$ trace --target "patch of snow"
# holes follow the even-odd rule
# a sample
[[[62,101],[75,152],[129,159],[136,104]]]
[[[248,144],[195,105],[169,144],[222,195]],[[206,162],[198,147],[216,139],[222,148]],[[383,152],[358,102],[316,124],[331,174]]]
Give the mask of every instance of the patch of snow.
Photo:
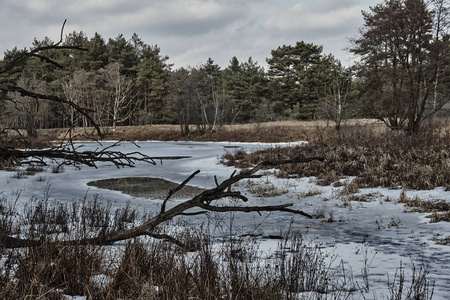
[[[391,190],[384,188],[359,189],[359,195],[372,195],[369,202],[346,201],[338,194],[342,188],[315,185],[315,178],[279,179],[271,175],[265,175],[262,179],[253,180],[255,184],[263,184],[269,182],[279,189],[287,189],[286,193],[273,197],[256,197],[246,190],[246,183],[242,182],[234,188],[242,191],[249,199],[248,205],[276,205],[284,203],[293,203],[293,208],[312,214],[322,212],[326,217],[319,219],[309,219],[302,216],[285,213],[266,213],[261,215],[241,213],[230,214],[234,228],[243,234],[260,236],[261,243],[260,248],[268,252],[276,248],[277,241],[266,237],[278,235],[289,228],[301,231],[305,237],[316,243],[320,244],[324,251],[336,254],[336,265],[343,261],[351,269],[357,280],[362,280],[364,267],[367,267],[370,281],[372,285],[365,296],[371,298],[374,293],[387,295],[386,284],[388,273],[391,280],[402,262],[406,274],[411,273],[410,268],[413,262],[418,266],[421,262],[428,266],[428,279],[435,282],[434,299],[446,299],[450,290],[450,246],[436,245],[434,238],[444,238],[450,236],[450,222],[430,223],[425,214],[415,213],[405,213],[403,205],[396,202],[402,190]],[[86,186],[89,181],[112,178],[127,177],[156,177],[180,183],[197,170],[202,171],[188,184],[204,188],[215,187],[214,175],[220,181],[227,179],[235,169],[219,164],[219,157],[235,149],[253,151],[274,146],[285,146],[300,145],[306,142],[275,144],[252,143],[176,142],[148,141],[136,143],[140,148],[130,143],[121,143],[115,150],[130,152],[139,151],[150,156],[191,156],[180,160],[165,160],[154,165],[138,162],[134,168],[118,168],[108,163],[100,164],[98,169],[83,166],[79,169],[67,165],[62,173],[51,173],[51,166],[42,173],[20,179],[14,177],[15,172],[0,171],[0,190],[3,196],[12,199],[18,199],[19,205],[28,202],[31,197],[41,198],[46,194],[52,199],[62,202],[70,202],[100,193],[102,199],[112,201],[115,207],[123,206],[129,201],[136,206],[147,211],[158,212],[162,201],[157,201],[134,197],[115,191]],[[407,191],[407,197],[412,198],[450,200],[450,192],[440,188],[428,191]],[[83,143],[81,150],[93,150],[99,148],[99,143]],[[190,217],[193,223],[200,223],[205,220],[205,216]],[[308,191],[317,191],[315,195],[303,197]],[[168,206],[176,205],[178,200],[169,201]],[[103,142],[103,146],[109,146],[115,142]],[[86,299],[82,297],[68,299]]]

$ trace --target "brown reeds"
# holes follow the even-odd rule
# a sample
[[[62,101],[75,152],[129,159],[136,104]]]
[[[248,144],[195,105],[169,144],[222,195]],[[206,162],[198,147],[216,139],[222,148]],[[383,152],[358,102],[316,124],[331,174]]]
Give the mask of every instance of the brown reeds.
[[[222,160],[228,164],[235,162],[237,166],[247,167],[265,160],[278,160],[301,156],[320,156],[325,157],[324,161],[316,161],[303,165],[292,164],[278,167],[278,177],[308,177],[315,176],[321,185],[329,185],[347,176],[355,176],[355,182],[360,187],[376,187],[420,189],[431,189],[438,187],[450,188],[450,131],[445,127],[432,124],[423,128],[421,132],[414,135],[402,132],[388,130],[377,125],[353,126],[347,126],[338,131],[329,128],[317,127],[308,139],[310,143],[302,146],[273,148],[259,151],[248,154],[239,151],[234,159],[229,154]]]
[[[108,203],[100,202],[98,198],[80,200],[77,204],[64,205],[44,199],[33,199],[20,218],[19,228],[15,228],[17,212],[14,201],[10,204],[4,196],[0,202],[1,229],[8,234],[39,238],[44,241],[37,246],[13,249],[1,249],[2,259],[0,265],[0,299],[66,299],[65,295],[75,295],[84,296],[88,299],[294,299],[305,292],[315,299],[349,297],[360,292],[351,280],[344,280],[330,268],[328,255],[322,252],[319,246],[305,240],[298,232],[288,231],[280,239],[277,249],[272,253],[259,252],[258,241],[251,237],[237,235],[232,228],[225,228],[231,233],[213,241],[213,232],[225,230],[206,226],[194,226],[182,222],[174,224],[178,228],[184,226],[177,237],[185,244],[195,243],[197,251],[187,253],[173,244],[158,240],[137,238],[128,241],[125,245],[101,246],[55,243],[66,238],[89,235],[88,231],[105,232],[125,227],[130,223],[141,223],[140,213],[128,206],[114,211]],[[424,276],[419,287],[430,282]],[[329,223],[333,221],[330,215]]]

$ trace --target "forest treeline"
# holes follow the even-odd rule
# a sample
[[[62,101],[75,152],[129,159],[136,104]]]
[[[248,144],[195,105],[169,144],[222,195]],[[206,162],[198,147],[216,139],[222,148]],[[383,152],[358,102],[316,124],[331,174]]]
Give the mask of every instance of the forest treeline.
[[[82,32],[73,32],[66,36],[63,46],[81,46],[84,50],[51,51],[49,58],[64,66],[60,68],[37,57],[4,76],[0,80],[17,83],[20,87],[46,94],[61,95],[78,104],[94,111],[94,119],[104,126],[129,125],[142,125],[154,123],[170,123],[183,125],[183,132],[188,135],[189,125],[197,125],[201,131],[213,130],[224,123],[260,122],[285,118],[310,119],[316,117],[319,104],[327,95],[333,81],[340,80],[347,90],[351,81],[351,72],[343,67],[333,56],[323,56],[321,46],[300,42],[293,46],[283,46],[271,52],[273,56],[268,62],[271,67],[267,72],[251,58],[241,62],[235,57],[231,57],[229,65],[223,69],[210,58],[202,64],[195,67],[174,69],[167,56],[163,55],[159,47],[146,44],[135,34],[128,40],[122,35],[106,40],[98,32],[90,39]],[[71,121],[77,126],[90,126],[82,116],[72,115],[70,110],[58,103],[41,103],[36,99],[15,95],[15,101],[5,105],[2,118],[9,118],[12,127],[29,129],[30,133],[37,128],[69,127]],[[55,43],[47,38],[42,41],[35,40],[32,47],[44,47]],[[14,49],[5,53],[4,62],[14,59],[19,50]]]
[[[210,58],[197,66],[175,69],[157,45],[148,45],[135,33],[130,39],[122,35],[106,40],[97,32],[92,38],[80,31],[66,35],[60,49],[49,49],[45,55],[34,55],[23,63],[17,63],[17,59],[26,49],[14,49],[6,51],[0,67],[13,63],[15,67],[7,72],[0,72],[0,85],[5,87],[13,85],[40,94],[59,96],[90,111],[92,119],[80,114],[71,106],[63,103],[40,101],[39,97],[31,97],[3,88],[0,104],[1,128],[26,129],[29,136],[35,136],[40,128],[66,128],[71,126],[90,127],[94,119],[102,128],[122,125],[179,124],[183,135],[188,136],[193,124],[201,132],[214,131],[223,124],[272,121],[282,119],[311,119],[324,118],[334,121],[338,129],[342,120],[349,117],[372,117],[380,119],[392,128],[416,131],[423,120],[445,109],[450,85],[449,70],[448,4],[446,0],[436,0],[425,2],[421,0],[384,1],[363,14],[365,22],[358,38],[351,41],[350,51],[360,58],[353,66],[346,67],[331,54],[324,54],[322,46],[300,41],[293,45],[284,45],[272,50],[265,69],[250,57],[241,61],[231,54],[228,67],[222,68]],[[35,39],[30,50],[55,45],[48,37],[41,40]]]

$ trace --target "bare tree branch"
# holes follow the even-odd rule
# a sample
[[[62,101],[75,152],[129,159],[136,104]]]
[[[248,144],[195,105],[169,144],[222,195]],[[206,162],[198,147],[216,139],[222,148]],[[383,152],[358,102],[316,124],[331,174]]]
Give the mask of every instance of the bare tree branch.
[[[165,211],[166,206],[167,202],[174,194],[180,190],[191,180],[199,173],[200,173],[200,170],[197,170],[192,174],[185,180],[179,185],[175,188],[170,190],[168,195],[164,201],[161,208],[160,214],[163,214]]]
[[[273,211],[288,212],[302,215],[309,218],[313,218],[313,216],[302,211],[287,208],[293,206],[293,202],[281,205],[273,206],[221,206],[223,207],[209,205],[205,204],[198,205],[202,208],[209,211],[222,212],[266,212]]]
[[[35,57],[59,68],[63,68],[63,66],[57,62],[43,54],[44,53],[50,50],[73,50],[86,51],[88,50],[79,46],[70,46],[60,45],[63,41],[63,34],[65,25],[67,20],[65,20],[61,29],[60,40],[55,44],[37,47],[31,50],[22,50],[10,61],[0,68],[0,74],[5,73],[11,70],[15,67],[27,61],[31,57]],[[16,85],[0,84],[0,90],[6,92],[16,92],[23,96],[32,97],[30,98],[47,100],[68,105],[81,114],[91,122],[96,130],[99,137],[103,138],[104,136],[99,126],[90,115],[94,111],[90,109],[82,107],[69,100],[64,97],[52,95],[36,93],[22,88]]]
[[[238,191],[231,191],[231,186],[238,181],[249,178],[258,178],[262,176],[254,174],[265,166],[272,166],[284,164],[310,162],[314,160],[324,160],[320,157],[304,158],[298,157],[291,160],[275,161],[266,161],[257,165],[249,171],[235,175],[235,172],[228,178],[214,188],[205,191],[197,195],[191,199],[183,202],[167,210],[166,205],[170,197],[186,185],[199,171],[195,172],[191,175],[177,187],[170,191],[162,206],[160,213],[146,221],[141,225],[133,228],[96,237],[76,240],[62,241],[57,243],[80,244],[85,245],[89,244],[104,245],[108,245],[118,241],[134,238],[145,235],[167,240],[181,246],[183,244],[169,235],[161,235],[156,233],[157,227],[177,216],[186,215],[195,215],[204,213],[209,211],[220,212],[269,212],[276,211],[297,214],[301,215],[305,217],[312,218],[310,214],[290,208],[294,203],[289,203],[272,206],[255,206],[250,205],[246,206],[226,205],[221,206],[211,205],[211,201],[227,198],[239,199],[246,203],[247,198]],[[5,236],[7,237],[0,237],[0,240],[5,247],[33,246],[38,245],[42,241],[21,239]],[[201,211],[187,212],[194,208],[201,209]]]
[[[112,163],[117,167],[133,167],[136,162],[145,162],[155,165],[157,160],[174,160],[178,159],[189,158],[189,156],[173,156],[161,157],[163,156],[152,157],[139,152],[133,152],[125,153],[118,151],[108,150],[104,149],[92,151],[78,151],[78,148],[58,147],[40,150],[19,149],[0,147],[0,160],[15,160],[19,164],[24,159],[36,159],[33,163],[38,163],[42,165],[47,165],[45,158],[53,161],[58,160],[63,160],[60,164],[67,165],[75,165],[79,164],[97,168],[97,163],[102,162],[108,162]],[[25,163],[30,163],[30,161],[25,161]]]
[[[16,92],[23,96],[31,97],[31,98],[47,100],[60,103],[62,104],[66,104],[73,108],[85,117],[92,123],[96,130],[98,135],[102,138],[104,136],[99,125],[93,119],[89,114],[90,112],[94,112],[96,111],[86,108],[82,107],[64,97],[60,96],[42,94],[29,91],[17,86],[13,85],[4,85],[0,84],[0,90],[8,92]]]
[[[65,19],[61,28],[60,36],[60,40],[55,44],[55,46],[59,46],[63,41],[63,38],[64,28],[67,21],[67,19]]]

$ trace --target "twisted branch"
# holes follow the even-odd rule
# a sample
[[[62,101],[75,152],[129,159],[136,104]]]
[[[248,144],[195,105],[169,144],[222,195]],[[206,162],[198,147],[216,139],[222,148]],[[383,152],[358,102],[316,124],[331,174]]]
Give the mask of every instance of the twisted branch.
[[[291,160],[275,161],[266,161],[259,164],[250,170],[236,175],[235,172],[229,178],[218,184],[215,188],[209,189],[195,196],[191,199],[183,202],[169,209],[166,209],[167,202],[175,193],[181,189],[201,171],[196,171],[177,187],[170,191],[163,203],[160,213],[145,222],[141,225],[133,228],[96,237],[76,240],[57,242],[64,244],[77,244],[86,245],[90,244],[101,245],[109,245],[119,241],[138,237],[144,235],[167,240],[185,248],[183,243],[168,235],[156,234],[157,227],[163,223],[181,215],[194,215],[204,213],[209,211],[220,212],[271,212],[275,211],[284,212],[301,215],[308,218],[312,218],[311,215],[300,210],[292,209],[293,203],[289,203],[272,206],[235,206],[225,205],[221,206],[211,205],[212,201],[231,197],[246,202],[247,198],[238,191],[231,191],[231,186],[235,183],[248,178],[259,178],[263,175],[256,175],[255,173],[265,166],[274,166],[283,164],[298,163],[306,163],[315,160],[324,160],[320,157],[302,158],[298,157]],[[41,240],[29,240],[10,237],[1,237],[0,240],[5,247],[35,246],[40,244]],[[201,211],[187,212],[195,208]]]

